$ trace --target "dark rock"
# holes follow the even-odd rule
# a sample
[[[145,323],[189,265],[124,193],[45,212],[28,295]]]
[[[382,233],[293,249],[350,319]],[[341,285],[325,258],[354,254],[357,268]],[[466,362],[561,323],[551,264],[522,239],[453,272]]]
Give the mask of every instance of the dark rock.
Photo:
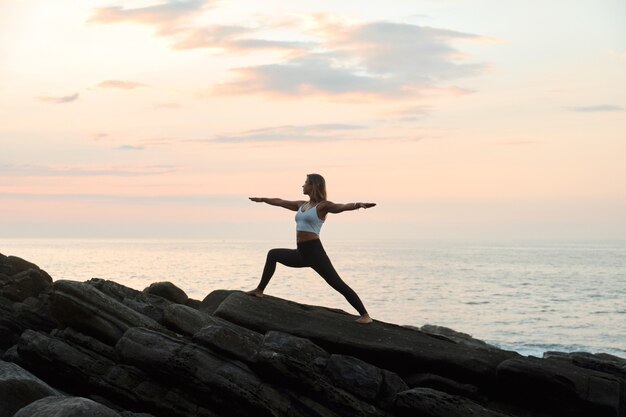
[[[397,374],[381,368],[383,379],[379,395],[378,402],[383,409],[392,409],[394,405],[397,394],[409,389],[409,387],[405,381]]]
[[[110,297],[141,314],[146,316],[159,323],[162,323],[164,311],[172,302],[162,297],[145,292],[139,291],[122,285],[115,282],[96,278],[87,281],[87,283]]]
[[[11,347],[5,351],[2,355],[2,360],[3,360],[7,362],[11,362],[16,364],[19,365],[21,361],[19,354],[17,350],[18,347],[17,344]]]
[[[624,382],[626,382],[626,360],[612,355],[602,353],[596,354],[581,352],[566,353],[558,352],[547,352],[543,354],[544,359],[553,360],[562,360],[580,367],[607,373],[616,376]]]
[[[375,401],[380,392],[383,379],[382,371],[378,368],[354,357],[334,354],[330,356],[327,362],[326,371],[335,385],[371,402]]]
[[[583,368],[561,361],[550,361],[529,357],[511,359],[504,362],[498,367],[498,377],[501,389],[510,395],[514,393],[516,401],[522,401],[524,405],[539,409],[545,409],[568,416],[621,416],[624,411],[623,385],[615,376],[602,372]]]
[[[121,411],[120,413],[119,411],[120,417],[155,417],[151,414],[143,413],[135,413],[128,411]]]
[[[46,273],[39,269],[29,269],[15,274],[8,280],[0,283],[0,295],[13,301],[22,301],[30,297],[35,297],[49,288],[52,284],[52,278]]]
[[[418,387],[435,389],[452,395],[460,395],[475,400],[482,400],[478,389],[476,386],[469,384],[462,384],[456,381],[436,375],[430,374],[415,374],[405,378],[406,383],[412,388]]]
[[[74,397],[50,396],[34,402],[17,412],[14,417],[114,417],[121,417],[118,413],[108,407],[86,398]]]
[[[193,336],[193,340],[197,343],[213,350],[230,356],[236,359],[248,362],[254,362],[264,337],[258,333],[233,324],[224,324],[222,320],[215,318],[215,323],[202,328]]]
[[[189,298],[185,292],[181,289],[172,283],[167,281],[165,282],[161,282],[153,283],[148,287],[144,291],[144,292],[162,297],[166,299],[175,303],[182,304],[186,304]]]
[[[134,327],[142,327],[160,330],[166,330],[152,319],[133,310],[121,303],[107,296],[92,286],[87,284],[73,281],[59,280],[54,283],[51,299],[51,311],[55,320],[63,326],[69,326],[109,344],[115,344],[127,329]]]
[[[159,417],[218,417],[222,416],[202,405],[200,400],[178,388],[178,381],[172,379],[162,383],[158,382],[141,370],[132,366],[119,364],[110,368],[99,378],[94,378],[90,381],[93,389],[118,404],[128,409],[147,411]]]
[[[322,369],[326,367],[326,362],[330,355],[329,353],[306,338],[297,337],[287,333],[274,331],[270,331],[264,336],[263,343],[263,349],[282,354],[297,359],[298,362],[312,366],[313,365]]]
[[[97,289],[101,292],[118,301],[121,302],[125,299],[134,299],[144,297],[144,292],[130,288],[113,281],[97,278],[93,278],[85,282]]]
[[[169,329],[178,333],[191,336],[200,330],[204,326],[215,323],[215,319],[210,315],[184,305],[178,304],[171,304],[164,310],[162,323]]]
[[[74,346],[82,348],[87,351],[95,353],[111,360],[115,360],[114,355],[114,347],[113,347],[94,338],[88,336],[69,327],[62,330],[54,330],[51,334],[52,337],[60,338]]]
[[[21,258],[14,256],[6,256],[0,253],[0,274],[6,276],[11,277],[18,273],[31,269],[39,270],[51,280],[51,279],[47,273],[39,268],[38,266]]]
[[[71,344],[64,340],[45,334],[29,330],[26,330],[20,338],[17,350],[23,366],[39,377],[64,390],[79,395],[84,396],[89,394],[89,387],[91,379],[105,373],[107,369],[114,365],[114,361],[95,352]]]
[[[42,293],[37,297],[30,297],[21,302],[14,302],[0,296],[0,348],[6,349],[16,344],[22,332],[27,329],[33,329],[47,332],[56,327],[56,323],[52,320],[49,310],[49,298],[47,293]]]
[[[226,298],[232,294],[237,292],[241,293],[240,291],[228,290],[215,290],[210,293],[201,301],[199,309],[200,310],[208,314],[214,314],[215,311]]]
[[[121,405],[121,408],[137,410],[147,410],[158,416],[175,417],[197,416],[202,417],[217,417],[218,415],[200,404],[198,399],[177,388],[171,379],[162,384],[152,379],[144,372],[134,367],[116,363],[109,358],[86,348],[88,346],[97,346],[99,342],[95,340],[81,340],[79,346],[59,337],[67,337],[73,340],[78,340],[78,336],[66,330],[56,333],[56,337],[34,332],[25,332],[18,347],[24,366],[36,373],[40,377],[75,395],[107,398],[110,402]],[[108,349],[102,346],[96,349]]]
[[[496,370],[498,365],[506,359],[520,356],[516,353],[500,350],[476,349],[430,336],[422,332],[377,321],[366,326],[355,323],[355,317],[339,311],[319,307],[302,305],[268,296],[261,298],[248,296],[242,293],[231,293],[214,312],[216,316],[262,333],[272,330],[284,332],[309,339],[330,352],[357,357],[376,366],[396,372],[402,376],[420,372],[427,372],[440,375],[459,381],[494,387],[496,383]]]
[[[128,330],[116,345],[116,352],[124,362],[148,371],[158,380],[178,381],[185,390],[203,399],[216,410],[225,410],[226,415],[241,416],[301,416],[293,408],[288,397],[265,383],[246,366],[240,362],[229,362],[198,345],[187,343],[183,340],[143,328],[133,328]]]
[[[18,410],[35,401],[42,398],[53,395],[59,395],[59,392],[26,370],[13,363],[0,361],[0,417],[12,417]]]
[[[192,299],[190,298],[185,305],[194,309],[199,310],[202,304],[200,300]]]
[[[454,330],[446,327],[433,325],[423,325],[419,330],[432,336],[451,341],[471,347],[477,348],[494,349],[498,349],[497,347],[490,345],[483,341],[474,338],[470,335],[460,332]]]
[[[327,407],[332,411],[340,415],[371,417],[378,416],[389,416],[386,412],[365,401],[361,400],[353,394],[334,385],[332,381],[325,372],[330,355],[322,349],[308,340],[283,333],[270,331],[265,337],[263,345],[260,350],[257,359],[258,368],[272,380],[279,384],[283,384],[294,390],[301,395],[309,397]]]
[[[415,417],[413,416],[436,417],[506,417],[506,415],[486,408],[463,397],[450,395],[445,393],[428,388],[413,388],[409,390],[399,393],[396,399],[396,411],[400,416]]]

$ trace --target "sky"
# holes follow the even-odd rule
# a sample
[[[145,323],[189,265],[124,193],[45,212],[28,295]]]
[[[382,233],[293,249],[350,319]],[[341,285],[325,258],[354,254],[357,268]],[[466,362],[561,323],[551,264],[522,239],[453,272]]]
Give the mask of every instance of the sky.
[[[158,0],[152,1],[0,0],[0,237],[294,239],[293,214],[283,209],[249,201],[248,196],[304,199],[301,187],[308,172],[325,176],[331,202],[376,202],[376,208],[328,216],[323,234],[332,239],[624,239],[626,233],[626,4],[623,0],[340,0],[328,1]]]

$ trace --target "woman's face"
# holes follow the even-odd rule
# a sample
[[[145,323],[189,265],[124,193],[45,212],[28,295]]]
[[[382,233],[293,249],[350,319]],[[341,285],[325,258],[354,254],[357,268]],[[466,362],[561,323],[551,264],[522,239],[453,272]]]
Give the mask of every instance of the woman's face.
[[[312,186],[308,179],[308,177],[305,181],[305,182],[302,187],[303,189],[303,194],[308,195],[309,195],[312,189]]]

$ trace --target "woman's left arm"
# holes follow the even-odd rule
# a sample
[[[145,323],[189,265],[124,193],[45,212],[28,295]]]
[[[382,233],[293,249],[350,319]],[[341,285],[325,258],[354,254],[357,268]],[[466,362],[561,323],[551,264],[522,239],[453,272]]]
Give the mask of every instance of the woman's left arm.
[[[347,203],[343,204],[339,203],[335,203],[327,201],[319,207],[320,211],[324,214],[329,213],[337,214],[346,211],[357,210],[361,208],[367,209],[376,206],[376,203],[367,203],[363,202]]]

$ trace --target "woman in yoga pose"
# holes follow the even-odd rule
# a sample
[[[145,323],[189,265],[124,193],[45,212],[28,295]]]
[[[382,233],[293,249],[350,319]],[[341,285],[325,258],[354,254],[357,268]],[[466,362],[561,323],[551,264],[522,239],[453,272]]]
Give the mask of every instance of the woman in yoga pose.
[[[326,199],[326,188],[324,178],[318,174],[309,174],[303,186],[303,194],[310,196],[308,201],[290,201],[277,198],[271,198],[249,197],[253,202],[261,202],[295,211],[297,249],[272,249],[268,252],[260,283],[255,289],[246,293],[261,298],[264,290],[275,271],[277,262],[289,267],[312,267],[332,287],[343,295],[350,304],[359,312],[360,316],[355,322],[364,324],[371,323],[372,320],[357,294],[343,281],[335,270],[322,245],[319,236],[321,228],[328,213],[334,214],[362,208],[367,209],[377,204],[359,202],[343,204],[332,203]]]

